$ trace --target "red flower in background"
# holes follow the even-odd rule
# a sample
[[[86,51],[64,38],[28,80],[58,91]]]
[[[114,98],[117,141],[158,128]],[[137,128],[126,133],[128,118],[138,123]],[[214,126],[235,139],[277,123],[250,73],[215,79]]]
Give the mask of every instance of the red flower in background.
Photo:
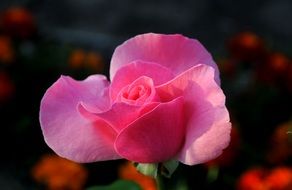
[[[264,175],[265,171],[262,169],[258,168],[254,168],[247,171],[243,174],[241,176],[238,183],[238,190],[267,190],[267,189],[262,179]]]
[[[287,132],[292,130],[292,123],[290,122],[288,122],[278,126],[275,130],[271,139],[271,147],[269,150],[267,157],[268,161],[272,163],[281,163],[291,158],[292,154],[292,141],[291,136],[289,139],[290,134]]]
[[[15,87],[12,81],[11,80],[10,76],[6,73],[2,71],[0,71],[0,103],[2,103],[6,101],[14,94],[15,88]]]
[[[0,20],[0,25],[2,29],[5,33],[14,37],[25,38],[31,37],[32,35],[35,31],[35,24],[33,16],[30,11],[24,8],[20,7],[13,7],[9,9],[2,13]]]
[[[285,83],[283,83],[286,79],[286,75],[288,75],[287,71],[289,70],[290,62],[289,58],[285,55],[281,53],[276,52],[272,52],[272,53],[267,54],[265,58],[262,63],[258,65],[256,69],[257,77],[258,79],[269,84],[277,84],[282,85]]]
[[[271,170],[260,168],[254,168],[249,170],[242,174],[240,178],[239,179],[237,189],[240,190],[291,190],[292,188],[292,172],[291,168],[285,167],[278,167]]]
[[[252,61],[257,60],[263,56],[265,52],[264,42],[263,41],[260,37],[255,34],[251,32],[247,31],[248,32],[243,32],[239,33],[234,36],[228,41],[227,46],[228,49],[231,54],[231,57],[237,59],[245,61]]]
[[[87,170],[81,165],[55,155],[44,155],[40,161],[36,163],[32,170],[32,177],[39,183],[43,184],[50,190],[78,190],[82,189],[83,185],[84,185],[87,178]]]
[[[13,61],[14,57],[14,50],[13,50],[11,41],[9,37],[5,36],[1,35],[3,36],[0,36],[0,62],[3,63],[9,63]]]

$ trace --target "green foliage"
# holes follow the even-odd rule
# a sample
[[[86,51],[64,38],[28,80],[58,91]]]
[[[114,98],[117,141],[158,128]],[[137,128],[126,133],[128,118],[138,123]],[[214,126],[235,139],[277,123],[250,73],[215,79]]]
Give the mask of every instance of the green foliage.
[[[87,188],[87,190],[141,190],[141,187],[135,183],[131,181],[122,180],[118,180],[113,183],[109,185],[105,186],[95,186]]]

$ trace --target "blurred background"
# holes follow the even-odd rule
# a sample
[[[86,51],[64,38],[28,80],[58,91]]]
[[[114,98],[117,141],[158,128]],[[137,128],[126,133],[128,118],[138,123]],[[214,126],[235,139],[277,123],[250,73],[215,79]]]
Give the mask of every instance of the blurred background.
[[[46,89],[56,81],[61,74],[69,75],[77,79],[83,79],[91,74],[100,73],[108,75],[109,62],[115,47],[124,41],[138,34],[150,32],[163,33],[179,33],[199,40],[211,52],[221,71],[222,87],[227,97],[227,106],[230,111],[233,125],[231,144],[219,158],[208,163],[190,167],[181,164],[171,179],[165,179],[166,189],[173,190],[213,189],[266,190],[292,190],[292,184],[292,117],[292,24],[292,0],[247,0],[243,1],[219,0],[150,0],[146,1],[128,0],[119,1],[109,0],[64,0],[60,1],[38,0],[0,0],[0,117],[1,121],[0,146],[0,189],[7,190],[29,189],[76,190],[83,189],[95,185],[107,185],[118,179],[125,179],[134,181],[145,190],[155,190],[154,180],[137,174],[130,164],[124,161],[108,161],[81,165],[58,157],[48,148],[43,139],[38,118],[40,101]]]

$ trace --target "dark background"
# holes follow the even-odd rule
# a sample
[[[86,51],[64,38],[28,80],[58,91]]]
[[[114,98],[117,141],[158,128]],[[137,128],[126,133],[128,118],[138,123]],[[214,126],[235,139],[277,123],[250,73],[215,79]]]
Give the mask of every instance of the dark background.
[[[0,0],[0,7],[1,14],[11,7],[25,7],[33,16],[35,28],[31,35],[24,37],[12,36],[13,46],[15,50],[15,59],[8,65],[1,63],[1,70],[9,74],[15,87],[14,93],[0,105],[1,130],[0,135],[0,189],[37,189],[37,185],[30,175],[30,171],[41,155],[51,152],[43,140],[38,120],[39,103],[46,89],[62,74],[67,74],[79,79],[83,79],[88,75],[97,72],[89,69],[76,70],[68,67],[67,63],[71,51],[77,48],[100,53],[103,56],[105,67],[101,72],[107,75],[111,55],[115,47],[125,40],[138,34],[150,32],[163,33],[178,33],[200,40],[217,61],[231,56],[227,46],[228,40],[233,36],[243,31],[250,31],[258,35],[265,43],[265,48],[271,51],[281,52],[287,56],[291,66],[292,44],[292,1],[286,0],[247,0],[243,1],[221,0],[150,0],[146,1],[132,0],[64,0],[60,1],[40,0]],[[200,166],[189,167],[180,165],[180,170],[188,174],[187,181],[191,189],[217,189],[221,187],[233,190],[237,179],[245,170],[255,165],[271,168],[277,166],[265,160],[265,153],[269,148],[268,140],[277,126],[282,123],[288,122],[291,115],[291,92],[277,84],[269,85],[260,83],[250,85],[252,78],[250,74],[254,68],[244,60],[233,79],[223,76],[222,86],[226,93],[227,99],[227,105],[231,112],[233,118],[239,126],[243,143],[240,156],[233,166],[223,170],[222,176],[214,183],[205,183],[206,170]],[[91,171],[87,185],[109,183],[116,179],[115,171],[120,161],[89,164],[85,166]],[[5,29],[1,29],[1,34],[10,35]],[[291,166],[291,162],[287,161],[280,164]]]
[[[98,46],[106,46],[115,47],[117,40],[123,40],[134,35],[147,32],[172,33],[180,33],[200,39],[208,48],[212,52],[216,52],[223,49],[223,45],[226,38],[235,33],[242,30],[252,30],[271,41],[268,42],[289,52],[292,32],[292,26],[290,23],[292,16],[292,2],[288,0],[255,0],[237,1],[227,0],[223,1],[217,0],[151,0],[147,1],[125,0],[121,1],[107,0],[88,0],[84,1],[74,0],[50,1],[40,0],[13,0],[7,1],[3,0],[0,4],[0,9],[3,10],[11,6],[19,5],[28,7],[34,15],[41,34],[48,38],[54,38],[61,42],[83,44],[90,47]]]

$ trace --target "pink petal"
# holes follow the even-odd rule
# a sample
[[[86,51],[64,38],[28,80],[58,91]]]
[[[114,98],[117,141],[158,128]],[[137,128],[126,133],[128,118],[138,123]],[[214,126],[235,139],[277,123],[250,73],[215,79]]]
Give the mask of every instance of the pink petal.
[[[155,86],[158,85],[162,84],[170,80],[174,77],[173,73],[168,69],[158,64],[148,62],[138,61],[134,61],[129,64],[125,65],[124,65],[117,71],[115,76],[114,77],[111,86],[110,92],[112,100],[115,100],[119,92],[126,86],[130,84],[143,75],[152,79]]]
[[[93,112],[89,109],[81,102],[78,107],[80,112],[84,117],[94,121],[97,120],[102,120],[109,124],[114,130],[118,133],[135,120],[140,116],[150,111],[156,107],[159,103],[155,102],[144,105],[143,107],[139,106],[132,105],[125,103],[122,102],[114,103],[109,110],[102,112],[97,113]]]
[[[221,154],[222,150],[228,145],[230,137],[230,129],[231,129],[228,112],[225,106],[225,97],[221,89],[214,80],[214,68],[204,65],[198,65],[181,74],[168,83],[157,87],[156,91],[160,96],[161,100],[168,101],[174,97],[180,96],[184,96],[185,104],[185,114],[188,119],[186,137],[184,145],[178,155],[178,159],[183,163],[190,165],[202,163],[214,158]]]
[[[178,98],[170,102],[164,103],[159,105],[154,109],[148,113],[139,118],[121,131],[118,136],[115,143],[115,147],[118,154],[127,159],[136,162],[143,163],[147,163],[160,162],[168,160],[174,157],[178,152],[182,145],[184,137],[185,132],[184,123],[183,116],[184,118],[183,107],[183,98]]]
[[[114,140],[117,134],[107,123],[101,120],[95,120],[94,122],[83,117],[77,109],[78,102],[83,101],[96,111],[105,110],[109,106],[108,93],[107,87],[108,89],[109,84],[105,77],[100,75],[93,75],[82,81],[76,81],[69,77],[65,77],[63,76],[52,85],[46,92],[41,102],[40,115],[40,120],[41,126],[46,143],[58,154],[63,157],[79,162],[89,162],[114,159],[120,158],[115,151],[113,145]]]
[[[143,61],[156,63],[168,68],[176,75],[178,75],[188,69],[198,64],[205,64],[211,66],[216,70],[215,79],[219,85],[220,81],[219,74],[217,66],[208,52],[200,42],[194,39],[191,39],[178,34],[172,35],[157,34],[151,33],[146,34],[142,34],[128,40],[116,48],[111,61],[110,74],[111,79],[115,76],[117,71],[123,66],[132,62],[136,60],[143,60]]]

